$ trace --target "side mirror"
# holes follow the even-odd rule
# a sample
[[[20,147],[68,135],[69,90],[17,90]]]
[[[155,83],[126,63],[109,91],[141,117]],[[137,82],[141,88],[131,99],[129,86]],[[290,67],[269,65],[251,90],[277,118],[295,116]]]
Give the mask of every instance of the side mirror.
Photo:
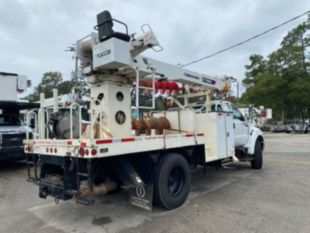
[[[243,115],[241,113],[239,118],[241,121],[245,121],[245,119]]]

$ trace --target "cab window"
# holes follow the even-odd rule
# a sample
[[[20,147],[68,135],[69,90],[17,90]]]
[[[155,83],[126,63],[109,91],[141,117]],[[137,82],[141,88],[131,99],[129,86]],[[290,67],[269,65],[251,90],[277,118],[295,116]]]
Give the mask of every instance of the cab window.
[[[223,112],[222,106],[219,104],[214,105],[216,104],[212,104],[211,107],[211,112]]]
[[[242,114],[236,107],[232,105],[233,115],[233,119],[239,119],[241,121],[245,121],[245,120]]]

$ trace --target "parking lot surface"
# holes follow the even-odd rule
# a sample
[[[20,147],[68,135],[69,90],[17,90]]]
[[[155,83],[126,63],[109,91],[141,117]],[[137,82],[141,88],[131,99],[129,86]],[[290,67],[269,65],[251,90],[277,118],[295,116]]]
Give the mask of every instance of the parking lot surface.
[[[306,233],[310,232],[310,134],[265,134],[266,148],[264,154],[264,164],[262,170],[252,170],[248,163],[239,163],[229,167],[217,170],[209,168],[204,176],[202,168],[194,170],[192,176],[192,187],[190,195],[186,203],[176,210],[170,211],[154,208],[153,212],[144,211],[131,206],[127,200],[127,192],[122,192],[97,198],[94,206],[83,206],[68,202],[61,202],[57,205],[51,197],[45,200],[38,198],[38,187],[26,181],[26,168],[24,163],[0,164],[0,233],[30,233],[37,232],[51,233],[74,232],[78,233],[133,232],[215,232],[219,233],[224,232],[282,232],[302,232]]]

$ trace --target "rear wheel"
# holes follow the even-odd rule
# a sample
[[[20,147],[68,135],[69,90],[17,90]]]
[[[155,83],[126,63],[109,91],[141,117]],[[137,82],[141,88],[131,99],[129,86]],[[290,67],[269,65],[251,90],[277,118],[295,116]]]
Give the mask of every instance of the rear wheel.
[[[191,179],[190,175],[190,171],[188,163],[185,158],[181,155],[176,153],[168,153],[161,158],[155,166],[154,173],[154,201],[156,205],[163,207],[167,209],[172,209],[176,208],[180,206],[184,203],[188,196],[190,189]]]
[[[260,142],[257,139],[255,146],[254,157],[252,161],[251,162],[251,167],[254,169],[261,169],[263,164],[262,150]]]

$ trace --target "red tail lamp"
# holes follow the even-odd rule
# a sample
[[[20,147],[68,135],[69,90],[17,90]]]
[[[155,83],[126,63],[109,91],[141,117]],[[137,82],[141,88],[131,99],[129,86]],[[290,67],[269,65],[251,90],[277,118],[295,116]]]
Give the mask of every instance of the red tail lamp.
[[[85,154],[85,152],[84,148],[80,148],[80,150],[79,151],[81,157],[82,155],[82,158]]]
[[[92,149],[91,152],[91,153],[94,157],[97,153],[97,150],[96,149]]]
[[[28,146],[25,148],[26,152],[31,152],[31,148],[32,150],[31,146]]]
[[[87,149],[86,148],[85,153],[88,157],[89,153],[89,150]]]

